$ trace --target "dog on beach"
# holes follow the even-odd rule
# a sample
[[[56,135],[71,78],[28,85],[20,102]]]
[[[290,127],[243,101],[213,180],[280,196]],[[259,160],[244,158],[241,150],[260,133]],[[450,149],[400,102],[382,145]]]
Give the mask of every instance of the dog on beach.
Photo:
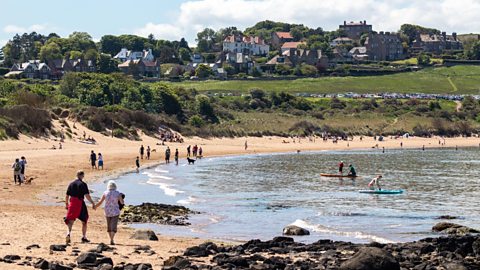
[[[152,149],[151,152],[154,153],[152,152],[157,152],[157,150],[156,149]]]
[[[190,165],[191,163],[193,166],[196,160],[194,159],[189,158],[187,157],[188,164]]]

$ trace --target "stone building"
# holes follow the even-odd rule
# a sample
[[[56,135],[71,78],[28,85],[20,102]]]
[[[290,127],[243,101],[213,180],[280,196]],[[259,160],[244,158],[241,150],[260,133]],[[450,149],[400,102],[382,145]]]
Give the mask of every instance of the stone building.
[[[358,22],[352,22],[346,23],[348,22],[344,21],[344,24],[339,26],[339,29],[344,31],[347,37],[354,40],[359,40],[364,33],[371,33],[372,31],[372,25],[367,24],[366,20]]]
[[[365,42],[366,51],[368,55],[369,60],[374,61],[393,61],[403,59],[405,58],[402,42],[398,34],[397,33],[383,32],[376,33],[373,32],[369,34]]]

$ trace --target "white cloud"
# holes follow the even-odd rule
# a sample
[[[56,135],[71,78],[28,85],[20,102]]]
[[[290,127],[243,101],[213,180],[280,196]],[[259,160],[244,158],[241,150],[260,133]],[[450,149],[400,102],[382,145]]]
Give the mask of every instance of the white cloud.
[[[15,25],[11,24],[13,25],[6,25],[3,29],[4,33],[15,34],[20,34],[30,32],[53,32],[54,28],[46,24],[34,24],[26,27]]]
[[[200,0],[198,1],[187,1],[181,4],[176,22],[156,24],[151,22],[140,28],[136,29],[135,33],[144,36],[153,33],[157,38],[174,39],[185,37],[191,42],[195,39],[196,32],[205,27],[210,27],[216,29],[229,26],[236,26],[241,29],[250,26],[259,21],[270,20],[294,23],[300,23],[313,27],[321,27],[327,30],[335,30],[345,20],[366,20],[374,25],[374,30],[397,31],[402,23],[410,23],[433,27],[449,32],[467,33],[480,31],[480,21],[478,17],[480,10],[480,1],[474,0],[425,0],[421,1],[407,0],[393,0],[389,1],[377,0],[307,0],[297,1],[275,0]]]

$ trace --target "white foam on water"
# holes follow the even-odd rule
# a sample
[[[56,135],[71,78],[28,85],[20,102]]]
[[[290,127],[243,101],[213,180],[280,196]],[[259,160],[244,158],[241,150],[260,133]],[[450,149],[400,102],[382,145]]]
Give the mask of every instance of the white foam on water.
[[[192,196],[190,196],[186,199],[182,199],[177,201],[178,204],[188,205],[193,204],[200,202],[204,202],[204,200],[198,199],[199,198]]]
[[[299,219],[291,224],[297,226],[317,232],[321,233],[330,234],[348,237],[358,239],[368,240],[386,244],[387,243],[394,243],[394,241],[381,237],[360,232],[355,232],[341,231],[329,228],[321,225],[308,223],[308,222]]]
[[[165,195],[174,197],[178,195],[179,194],[186,193],[183,191],[172,188],[174,187],[174,185],[170,185],[165,183],[157,182],[152,179],[151,179],[146,182],[147,184],[156,185],[161,189],[164,191]]]
[[[155,173],[145,172],[144,174],[148,176],[150,178],[155,178],[168,180],[172,180],[174,178],[163,175]]]
[[[156,167],[155,170],[155,172],[165,173],[169,173],[169,171],[167,170],[161,169],[160,167]]]

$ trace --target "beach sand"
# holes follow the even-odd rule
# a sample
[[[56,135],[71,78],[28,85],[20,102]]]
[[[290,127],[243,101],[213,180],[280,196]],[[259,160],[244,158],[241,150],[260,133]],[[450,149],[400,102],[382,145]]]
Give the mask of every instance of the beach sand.
[[[56,252],[50,255],[49,246],[53,244],[63,244],[65,240],[66,227],[62,221],[66,211],[63,205],[66,187],[75,176],[75,172],[80,169],[86,171],[86,182],[91,182],[121,174],[134,169],[135,159],[139,152],[140,145],[149,146],[157,151],[152,153],[152,160],[142,162],[142,167],[161,163],[166,146],[157,146],[158,139],[142,135],[142,141],[131,141],[108,137],[86,129],[77,123],[74,131],[80,135],[85,131],[87,135],[95,138],[98,144],[94,145],[80,143],[78,139],[67,139],[63,144],[63,149],[51,150],[52,145],[58,146],[58,141],[21,136],[19,140],[0,141],[0,177],[1,181],[0,194],[0,257],[11,254],[44,258],[50,261],[58,261],[66,264],[75,262],[76,256],[70,256],[71,247],[67,247],[67,252]],[[364,138],[362,142],[357,138],[350,142],[340,141],[336,145],[330,141],[325,142],[317,138],[315,142],[304,139],[295,143],[290,139],[276,137],[250,138],[203,139],[199,138],[186,138],[184,143],[167,143],[174,153],[175,148],[179,149],[181,158],[185,158],[187,145],[198,145],[203,148],[204,156],[215,156],[317,150],[330,150],[369,149],[378,144],[379,150],[386,149],[400,148],[400,142],[407,148],[460,147],[479,147],[480,138],[447,138],[445,146],[438,145],[439,138],[387,139],[383,142],[377,142],[370,138]],[[142,241],[129,239],[133,230],[122,224],[116,237],[117,246],[116,255],[107,254],[117,264],[121,262],[140,263],[151,263],[155,269],[161,268],[164,260],[172,256],[181,254],[185,248],[203,242],[208,239],[173,238],[166,235],[159,235],[160,241]],[[94,248],[101,242],[108,243],[108,236],[106,232],[103,209],[93,211],[88,203],[90,215],[88,236],[93,243],[80,245],[81,231],[80,221],[75,224],[72,236],[73,246],[85,251]],[[26,176],[35,178],[30,185],[14,186],[11,166],[14,159],[24,155],[28,162]],[[89,165],[89,154],[91,150],[102,153],[105,161],[105,171],[92,170]],[[132,253],[136,245],[150,245],[157,255],[151,256]],[[32,269],[32,266],[9,265],[7,269]],[[26,246],[38,243],[39,249],[26,250]],[[0,269],[6,269],[7,264],[0,263]],[[243,148],[248,141],[248,150]]]

